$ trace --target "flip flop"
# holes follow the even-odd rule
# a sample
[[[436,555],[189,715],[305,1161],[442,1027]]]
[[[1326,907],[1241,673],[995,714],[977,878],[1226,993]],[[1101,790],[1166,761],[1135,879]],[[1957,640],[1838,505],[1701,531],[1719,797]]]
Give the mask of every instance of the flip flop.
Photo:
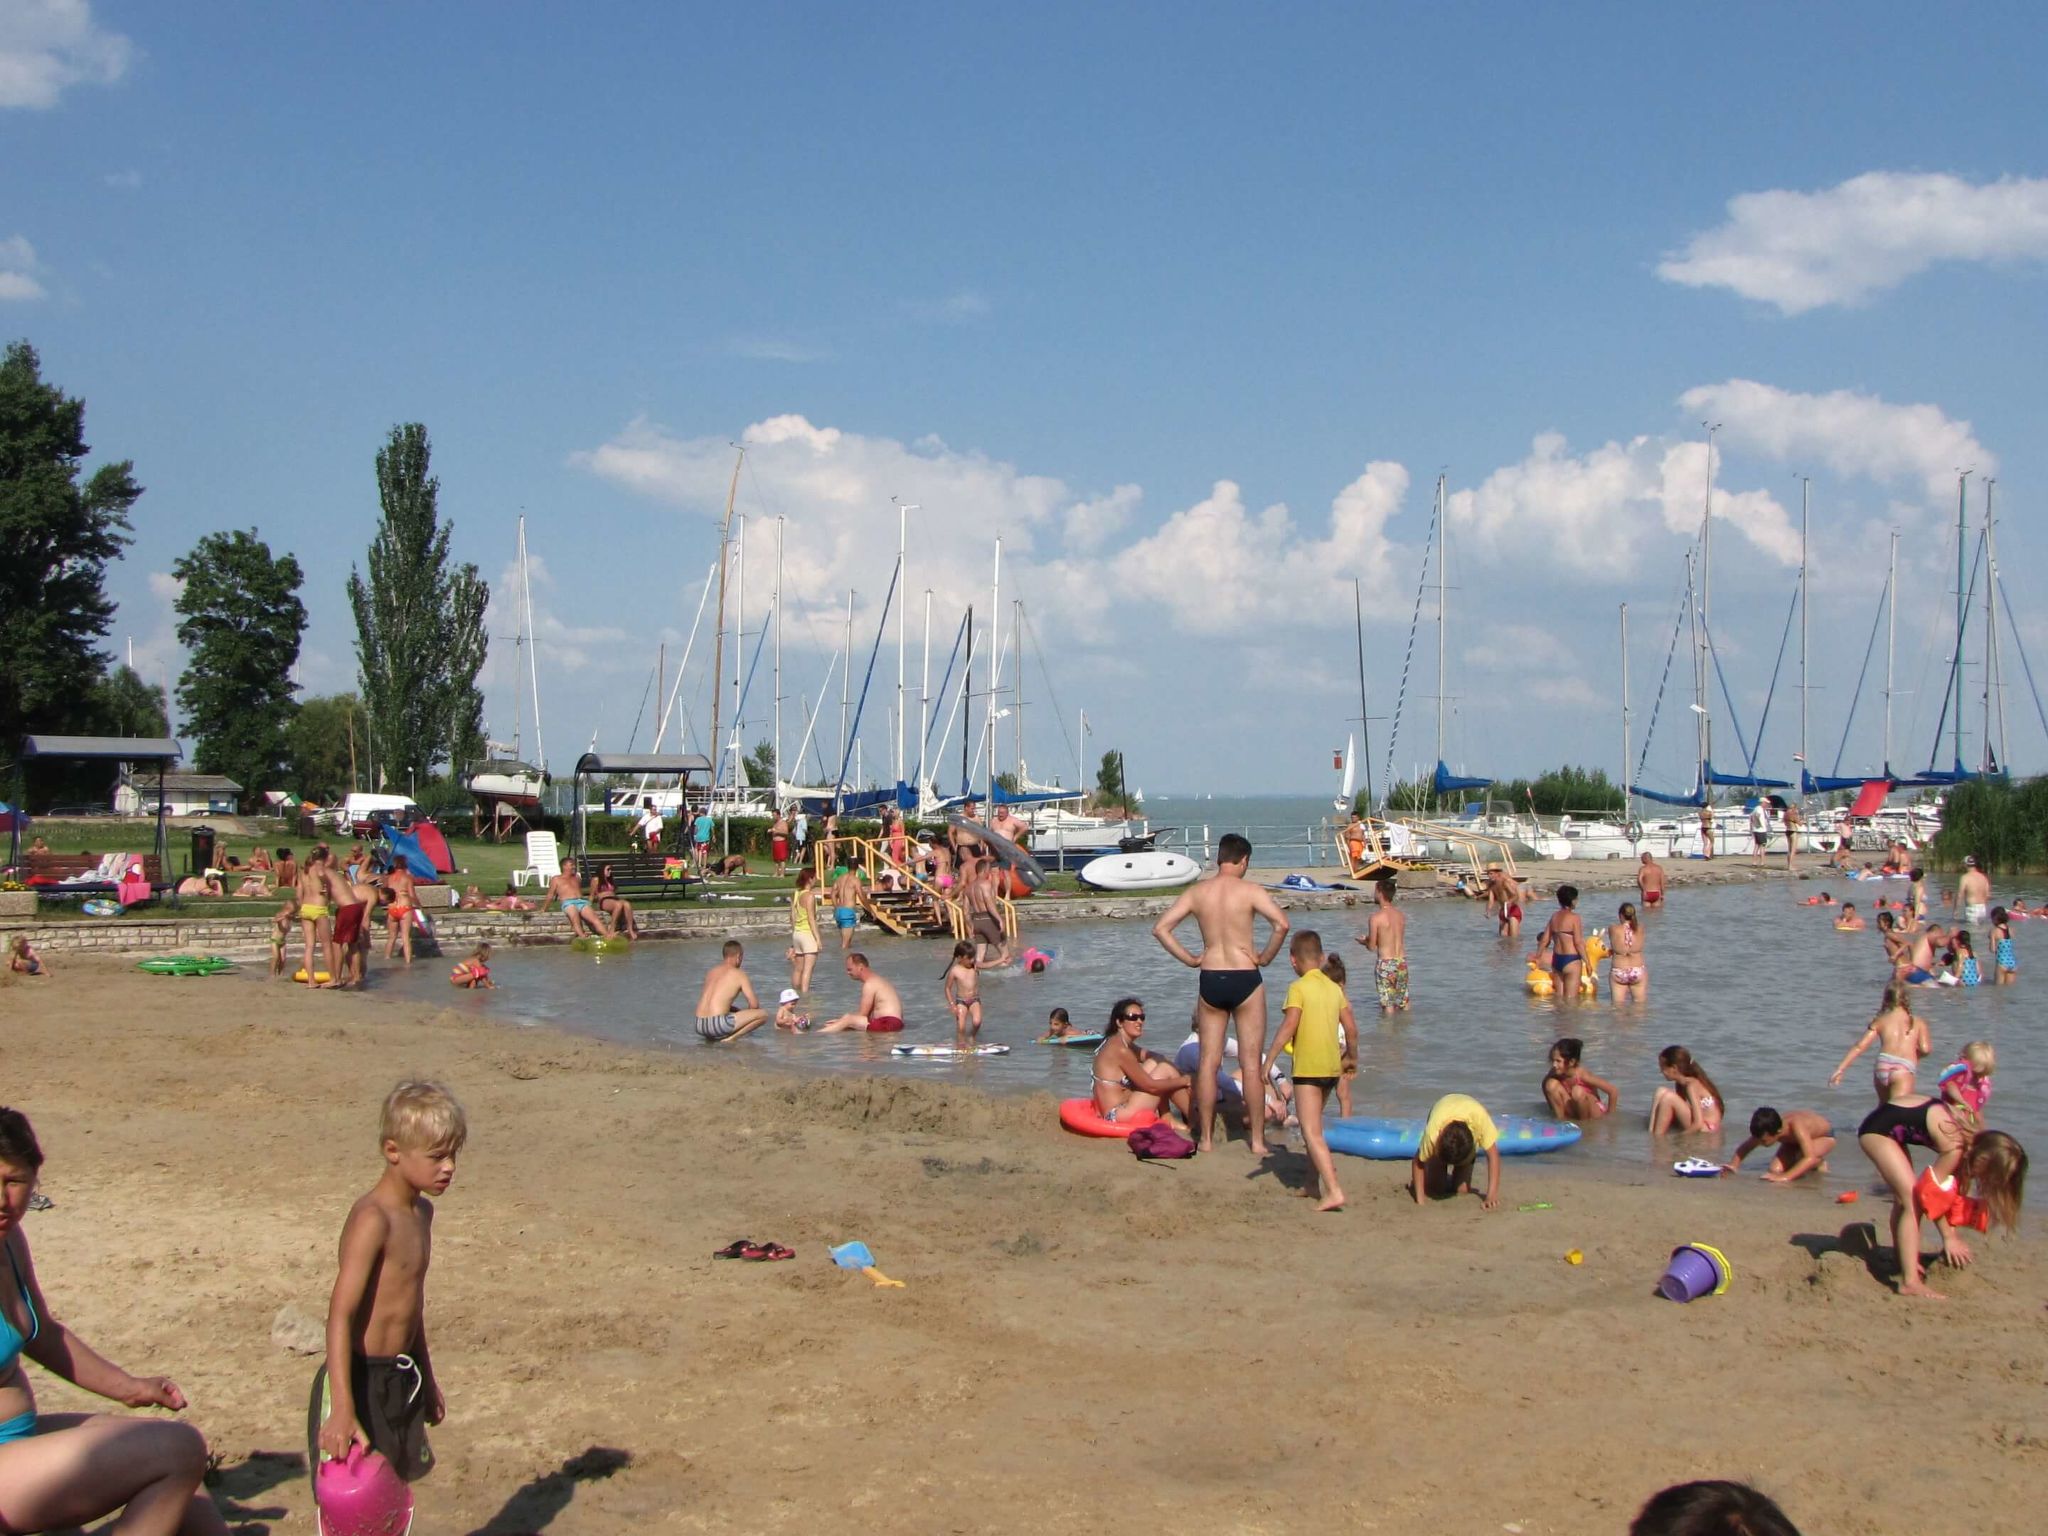
[[[740,1238],[712,1254],[713,1259],[739,1259],[749,1257],[759,1250],[750,1238]]]
[[[788,1247],[772,1242],[751,1247],[748,1251],[738,1256],[744,1259],[763,1262],[788,1260],[795,1258],[795,1251]]]

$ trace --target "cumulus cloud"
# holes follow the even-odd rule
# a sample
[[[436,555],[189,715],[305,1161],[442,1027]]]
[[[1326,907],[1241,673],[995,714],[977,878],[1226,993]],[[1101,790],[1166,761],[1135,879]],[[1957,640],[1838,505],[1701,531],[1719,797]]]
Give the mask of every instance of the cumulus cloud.
[[[123,77],[134,57],[134,46],[127,37],[100,27],[93,19],[88,0],[11,0],[0,8],[0,108],[46,109],[55,106],[66,88],[79,83],[111,84]]]
[[[614,648],[629,638],[626,630],[611,624],[582,625],[562,618],[554,606],[555,578],[544,557],[528,551],[528,586],[532,601],[532,638],[541,669],[573,673],[610,664]],[[513,652],[520,625],[519,571],[516,562],[507,562],[493,583],[484,621],[492,649],[487,666],[492,672],[511,671],[507,663]],[[638,670],[643,659],[635,655],[627,664],[629,670]],[[517,679],[520,688],[528,685],[524,674]]]
[[[40,264],[33,247],[26,238],[17,235],[0,240],[0,301],[32,301],[44,298],[47,292],[37,276]]]
[[[2038,260],[2048,256],[2048,179],[2011,177],[1976,184],[1949,174],[1876,171],[1819,191],[1773,190],[1741,194],[1729,200],[1727,222],[1696,235],[1656,268],[1664,280],[1694,287],[1722,287],[1795,315],[1825,305],[1855,305],[1941,262]]]
[[[1824,467],[1837,475],[1862,477],[1878,482],[1911,481],[1933,501],[1952,495],[1957,469],[1996,473],[1997,457],[1976,439],[1970,422],[1954,420],[1932,404],[1892,404],[1877,397],[1848,390],[1819,394],[1795,393],[1750,380],[1735,379],[1686,391],[1679,403],[1690,414],[1722,423],[1724,443],[1800,467]]]

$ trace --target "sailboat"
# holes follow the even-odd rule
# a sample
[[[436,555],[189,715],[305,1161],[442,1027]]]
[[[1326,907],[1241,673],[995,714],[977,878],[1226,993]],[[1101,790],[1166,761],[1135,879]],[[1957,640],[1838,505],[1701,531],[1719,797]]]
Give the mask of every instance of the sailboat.
[[[476,764],[465,786],[474,798],[477,820],[495,825],[511,813],[521,818],[540,811],[543,793],[549,781],[542,742],[536,656],[533,641],[525,518],[518,519],[517,556],[519,582],[514,673],[514,727],[510,744],[487,740],[487,757]],[[517,658],[522,651],[526,657],[527,683],[532,693],[536,763],[525,760],[522,750],[523,713]]]

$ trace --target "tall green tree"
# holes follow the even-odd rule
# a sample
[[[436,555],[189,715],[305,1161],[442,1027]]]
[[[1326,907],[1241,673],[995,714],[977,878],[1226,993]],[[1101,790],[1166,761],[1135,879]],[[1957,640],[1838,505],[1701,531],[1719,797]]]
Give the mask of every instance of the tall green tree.
[[[1098,804],[1129,810],[1131,801],[1125,780],[1124,755],[1119,749],[1110,749],[1103,754],[1098,768],[1096,794]]]
[[[91,729],[95,693],[109,659],[98,643],[110,629],[114,607],[103,586],[106,562],[120,557],[130,538],[129,510],[141,494],[128,461],[106,464],[85,475],[84,403],[42,379],[37,351],[25,341],[10,344],[0,360],[0,745],[10,752],[23,732]]]
[[[89,712],[91,733],[115,736],[148,737],[168,737],[171,733],[166,696],[162,687],[145,681],[132,667],[122,663],[105,675],[95,688]]]
[[[369,718],[375,768],[382,783],[424,785],[437,761],[460,762],[481,752],[482,703],[476,680],[488,648],[483,626],[489,591],[472,563],[449,568],[450,527],[438,517],[438,481],[431,473],[431,444],[422,423],[394,426],[375,460],[381,519],[367,556],[368,578],[352,569],[348,590],[356,624],[361,693]]]
[[[183,587],[174,604],[181,620],[176,631],[190,658],[176,694],[187,727],[196,740],[195,764],[200,771],[229,775],[251,796],[283,782],[287,758],[286,732],[295,711],[291,679],[306,621],[306,609],[297,594],[303,582],[302,568],[291,553],[276,557],[254,530],[207,534],[172,567]]]
[[[353,694],[308,697],[301,702],[286,731],[287,751],[293,790],[318,804],[334,804],[356,787],[354,774],[358,751],[367,746],[367,722],[360,700]]]

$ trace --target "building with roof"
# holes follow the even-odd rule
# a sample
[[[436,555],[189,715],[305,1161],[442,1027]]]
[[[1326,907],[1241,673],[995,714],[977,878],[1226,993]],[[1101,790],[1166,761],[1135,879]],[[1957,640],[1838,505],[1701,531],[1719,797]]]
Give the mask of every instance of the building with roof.
[[[234,815],[238,808],[243,787],[224,775],[190,773],[165,773],[159,776],[144,773],[132,778],[124,777],[113,793],[113,810],[123,816],[154,814],[160,799],[167,815]]]

